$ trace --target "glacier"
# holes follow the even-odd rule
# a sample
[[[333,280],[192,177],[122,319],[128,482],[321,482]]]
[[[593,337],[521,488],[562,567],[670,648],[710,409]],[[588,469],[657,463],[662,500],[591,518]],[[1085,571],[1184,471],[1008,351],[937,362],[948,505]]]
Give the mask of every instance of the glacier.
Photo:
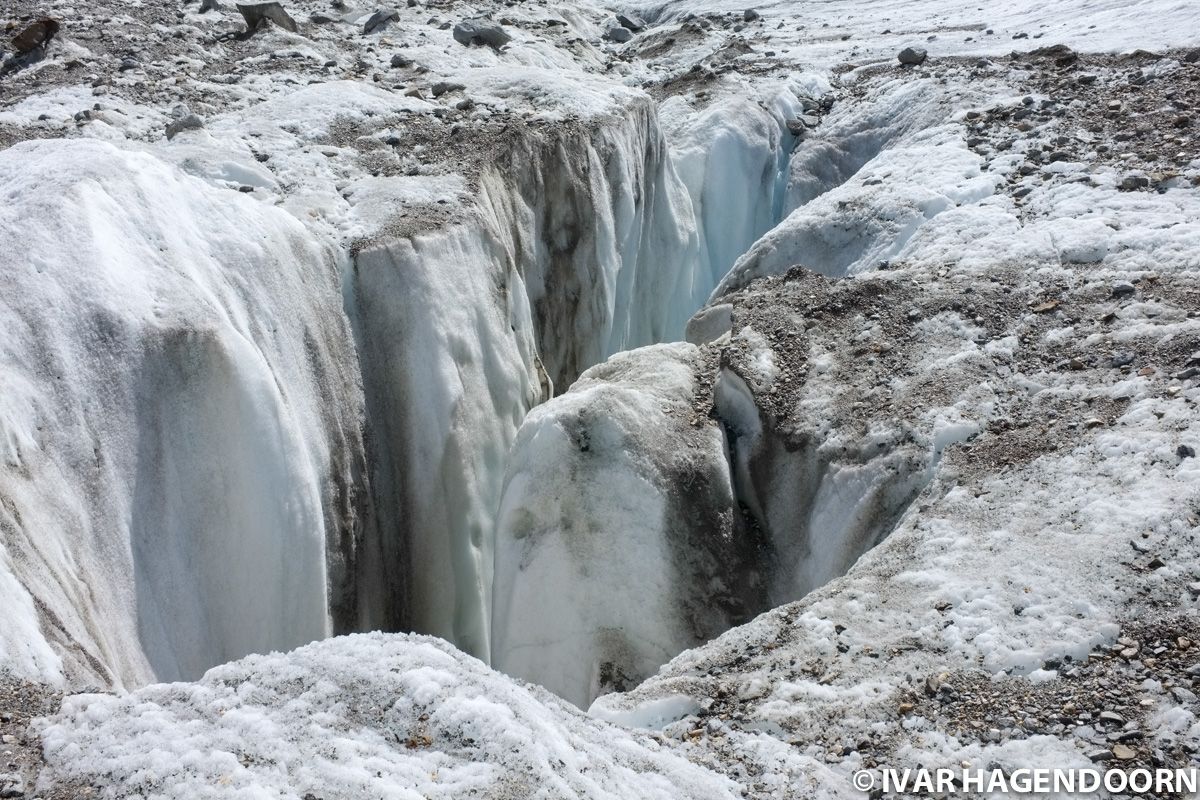
[[[270,797],[858,797],[851,776],[904,765],[1192,765],[1199,750],[1196,493],[1200,156],[1190,132],[1198,83],[1194,9],[1164,0],[1142,4],[1136,27],[1118,0],[976,7],[863,0],[817,5],[771,0],[750,12],[725,0],[625,4],[633,36],[614,40],[615,9],[586,0],[557,4],[413,3],[377,30],[316,0],[286,0],[298,27],[242,34],[238,11],[48,0],[38,11],[63,19],[58,37],[0,84],[0,722],[11,770],[41,796]],[[455,22],[479,15],[501,25],[512,40],[500,49],[455,41]],[[17,699],[32,686],[56,710],[40,721]],[[913,44],[929,50],[926,64],[899,67],[895,52]],[[164,128],[191,113],[199,123],[167,140]]]

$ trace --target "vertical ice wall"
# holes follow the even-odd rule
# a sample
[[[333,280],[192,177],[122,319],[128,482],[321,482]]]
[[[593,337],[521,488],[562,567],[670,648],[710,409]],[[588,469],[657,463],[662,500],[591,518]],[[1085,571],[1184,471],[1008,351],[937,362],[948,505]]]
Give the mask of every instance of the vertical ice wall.
[[[341,309],[336,252],[317,243],[293,217],[230,191],[213,188],[150,157],[89,140],[20,143],[0,153],[0,280],[0,574],[0,604],[7,619],[0,637],[0,661],[31,675],[123,684],[196,677],[208,667],[253,651],[288,648],[329,634],[332,616],[354,616],[352,575],[363,501],[362,405],[352,341]]]
[[[829,88],[822,80],[814,76],[801,81],[788,82],[770,91],[760,100],[758,96],[726,96],[707,108],[696,109],[678,95],[662,102],[661,112],[677,171],[688,189],[701,238],[701,250],[698,283],[705,285],[704,296],[686,312],[691,316],[738,258],[789,211],[789,164],[797,140],[786,125],[802,113],[804,98],[819,96]]]
[[[647,98],[592,124],[537,127],[480,177],[481,197],[471,220],[364,249],[355,262],[346,301],[359,339],[371,427],[371,450],[380,529],[377,557],[364,562],[363,583],[384,588],[372,616],[386,625],[440,635],[478,656],[488,658],[494,517],[508,449],[525,413],[608,353],[661,338],[682,327],[691,308],[709,289],[694,273],[699,247],[689,199],[674,173],[651,102]]]

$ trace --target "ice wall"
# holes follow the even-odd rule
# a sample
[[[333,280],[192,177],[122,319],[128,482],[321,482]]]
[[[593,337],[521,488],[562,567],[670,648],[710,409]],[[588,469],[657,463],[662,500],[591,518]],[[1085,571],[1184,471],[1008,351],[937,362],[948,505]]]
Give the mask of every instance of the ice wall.
[[[198,677],[207,667],[250,653],[289,648],[329,634],[334,619],[354,616],[353,573],[363,509],[362,404],[351,336],[340,308],[337,254],[313,239],[293,217],[231,191],[213,188],[153,158],[88,139],[21,143],[0,153],[0,272],[5,290],[0,295],[0,589],[0,662],[33,677],[125,684]]]
[[[694,109],[682,96],[665,99],[660,109],[676,168],[691,197],[701,244],[698,284],[707,286],[702,302],[743,253],[795,206],[789,195],[789,168],[797,140],[786,124],[801,115],[805,102],[826,92],[829,85],[815,75],[767,89],[762,96],[727,95],[706,108]],[[689,317],[701,303],[694,303],[686,312]]]
[[[699,247],[688,196],[675,176],[651,102],[644,97],[616,117],[591,126],[550,126],[533,130],[480,178],[480,199],[470,220],[365,249],[356,259],[346,301],[359,337],[372,430],[372,456],[381,526],[379,553],[360,580],[386,589],[372,617],[394,627],[441,635],[484,659],[488,654],[493,528],[506,454],[525,413],[610,352],[662,338],[682,327],[690,308],[707,290],[693,272]]]

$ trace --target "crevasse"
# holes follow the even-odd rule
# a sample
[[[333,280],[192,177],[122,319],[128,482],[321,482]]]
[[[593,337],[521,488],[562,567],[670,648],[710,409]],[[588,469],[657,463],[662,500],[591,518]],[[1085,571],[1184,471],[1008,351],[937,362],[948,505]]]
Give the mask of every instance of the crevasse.
[[[508,450],[527,411],[569,386],[583,370],[617,352],[655,342],[681,339],[686,320],[700,306],[735,258],[777,221],[792,138],[784,123],[800,104],[795,88],[783,90],[770,104],[732,102],[680,122],[669,146],[655,106],[648,96],[591,123],[535,129],[482,175],[478,205],[469,221],[369,247],[359,254],[347,281],[346,304],[359,346],[368,410],[368,435],[378,532],[359,563],[360,596],[367,596],[358,624],[438,634],[483,659],[489,659],[494,529]]]

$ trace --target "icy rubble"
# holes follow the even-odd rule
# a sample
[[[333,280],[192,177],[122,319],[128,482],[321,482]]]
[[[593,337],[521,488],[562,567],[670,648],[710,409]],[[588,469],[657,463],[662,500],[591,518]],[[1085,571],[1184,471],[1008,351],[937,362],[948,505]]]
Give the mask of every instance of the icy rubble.
[[[647,733],[626,730],[587,717],[541,688],[516,684],[440,640],[429,637],[373,634],[355,635],[309,645],[286,655],[254,656],[212,670],[196,683],[152,685],[127,695],[76,695],[67,699],[59,716],[41,729],[46,755],[55,765],[46,783],[108,775],[121,794],[168,799],[345,797],[414,798],[644,798],[737,798],[739,790],[731,780],[689,762]]]

